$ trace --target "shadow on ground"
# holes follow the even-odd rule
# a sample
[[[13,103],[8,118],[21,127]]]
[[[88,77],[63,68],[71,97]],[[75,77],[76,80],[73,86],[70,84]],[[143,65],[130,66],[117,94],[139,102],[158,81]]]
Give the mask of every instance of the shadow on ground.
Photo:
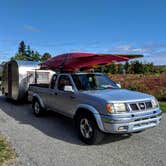
[[[13,118],[21,124],[25,124],[30,125],[39,130],[45,134],[51,137],[68,142],[72,144],[76,144],[84,146],[86,145],[80,141],[77,136],[73,121],[73,120],[70,119],[58,114],[54,112],[49,111],[45,116],[38,118],[34,116],[33,111],[30,104],[24,103],[20,103],[11,101],[2,96],[0,96],[0,109],[8,115]],[[105,144],[124,139],[125,139],[131,136],[129,135],[117,135],[107,134],[101,144]]]

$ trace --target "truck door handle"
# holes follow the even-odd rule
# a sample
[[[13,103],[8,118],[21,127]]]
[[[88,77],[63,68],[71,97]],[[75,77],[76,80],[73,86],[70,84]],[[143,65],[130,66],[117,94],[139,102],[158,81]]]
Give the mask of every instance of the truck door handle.
[[[57,91],[56,93],[55,91],[54,95],[58,95]]]

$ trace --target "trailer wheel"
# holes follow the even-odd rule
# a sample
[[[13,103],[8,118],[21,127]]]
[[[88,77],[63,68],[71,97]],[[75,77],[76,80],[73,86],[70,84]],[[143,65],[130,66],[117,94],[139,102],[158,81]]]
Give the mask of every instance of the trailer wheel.
[[[80,115],[77,118],[76,126],[78,131],[79,138],[85,143],[91,145],[95,144],[99,144],[102,140],[104,137],[104,133],[101,131],[99,129],[94,118],[91,114],[84,113]]]
[[[33,102],[33,105],[32,106],[34,111],[34,115],[37,117],[39,117],[43,115],[43,107],[42,109],[41,105],[39,101],[35,99]]]

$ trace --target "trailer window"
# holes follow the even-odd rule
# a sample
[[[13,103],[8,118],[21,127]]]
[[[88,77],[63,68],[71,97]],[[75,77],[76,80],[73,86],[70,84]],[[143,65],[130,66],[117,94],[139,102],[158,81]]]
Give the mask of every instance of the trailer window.
[[[48,83],[49,77],[49,73],[47,72],[37,72],[37,82],[40,83]]]

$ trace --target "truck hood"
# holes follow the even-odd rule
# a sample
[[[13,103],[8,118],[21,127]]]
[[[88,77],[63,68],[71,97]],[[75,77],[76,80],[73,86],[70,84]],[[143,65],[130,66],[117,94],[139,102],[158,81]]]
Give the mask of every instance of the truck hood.
[[[138,101],[149,100],[153,98],[153,96],[139,92],[123,89],[107,89],[105,90],[100,90],[86,91],[82,92],[85,94],[99,98],[106,100],[108,102],[129,102]]]

